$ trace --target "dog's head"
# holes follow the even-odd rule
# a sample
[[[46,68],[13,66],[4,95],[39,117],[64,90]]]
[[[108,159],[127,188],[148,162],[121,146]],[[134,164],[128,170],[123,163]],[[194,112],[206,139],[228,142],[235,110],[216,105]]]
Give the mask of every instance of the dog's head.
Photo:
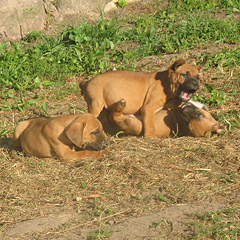
[[[181,59],[176,61],[170,66],[169,71],[170,75],[170,79],[173,90],[178,97],[183,101],[186,102],[190,100],[193,95],[199,88],[199,81],[202,77],[202,70],[204,66],[207,62],[207,56],[200,65],[193,66],[189,64],[185,63],[185,61]]]
[[[204,105],[200,108],[199,109],[199,105],[198,105],[193,102],[187,102],[189,103],[184,103],[181,108],[181,116],[183,120],[187,123],[189,130],[192,136],[198,137],[202,137],[215,133],[219,133],[224,129],[224,125],[220,124],[213,118]]]
[[[81,115],[77,118],[70,124],[66,130],[66,135],[68,138],[77,148],[82,149],[100,150],[104,148],[106,148],[105,147],[107,143],[106,139],[106,135],[103,130],[102,124],[101,123],[97,118],[92,115],[88,113]]]

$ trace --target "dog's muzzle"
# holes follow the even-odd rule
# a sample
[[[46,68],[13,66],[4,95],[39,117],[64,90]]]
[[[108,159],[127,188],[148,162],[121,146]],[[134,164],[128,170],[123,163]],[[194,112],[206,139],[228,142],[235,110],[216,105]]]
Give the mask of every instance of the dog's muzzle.
[[[190,120],[194,118],[197,112],[197,110],[198,108],[189,102],[184,103],[181,107],[181,116],[184,121],[188,123],[190,122]]]
[[[87,146],[87,149],[93,150],[97,150],[98,151],[104,149],[105,149],[108,144],[108,143],[105,137],[104,136],[100,136],[97,142],[91,143],[90,142]]]
[[[177,93],[179,98],[183,101],[186,102],[190,100],[195,92],[199,89],[199,82],[198,78],[190,76],[187,76],[185,81],[179,88]]]

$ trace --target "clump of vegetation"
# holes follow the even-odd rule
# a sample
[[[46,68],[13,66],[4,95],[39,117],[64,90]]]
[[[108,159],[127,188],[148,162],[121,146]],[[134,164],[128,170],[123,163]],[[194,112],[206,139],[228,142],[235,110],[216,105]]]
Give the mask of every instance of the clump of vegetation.
[[[116,3],[117,6],[123,8],[127,6],[128,4],[126,0],[118,0]]]
[[[226,239],[224,238],[231,239],[237,239],[239,235],[240,231],[240,223],[232,220],[233,218],[238,219],[239,209],[233,208],[227,208],[216,212],[212,212],[201,214],[196,214],[192,215],[192,217],[195,221],[192,222],[187,224],[193,231],[193,239]]]

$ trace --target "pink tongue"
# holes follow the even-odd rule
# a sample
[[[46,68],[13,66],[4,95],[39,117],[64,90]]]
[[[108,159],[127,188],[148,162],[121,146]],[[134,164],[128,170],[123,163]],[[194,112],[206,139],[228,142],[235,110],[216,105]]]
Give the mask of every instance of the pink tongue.
[[[184,92],[183,97],[184,99],[188,99],[189,98],[188,95],[190,95],[186,92]]]

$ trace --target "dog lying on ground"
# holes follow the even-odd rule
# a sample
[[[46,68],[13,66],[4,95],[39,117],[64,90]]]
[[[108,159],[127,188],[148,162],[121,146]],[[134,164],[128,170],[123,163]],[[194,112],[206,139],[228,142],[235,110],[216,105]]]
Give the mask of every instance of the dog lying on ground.
[[[100,157],[108,151],[101,149],[105,147],[106,143],[105,133],[103,131],[102,125],[98,119],[87,112],[86,114],[80,114],[61,116],[49,119],[43,118],[32,119],[20,122],[15,129],[14,138],[15,147],[32,156],[41,157],[58,157],[63,160],[68,161],[76,159],[77,160],[90,157]],[[90,148],[91,150],[85,150]],[[92,150],[96,150],[98,151],[90,151]]]
[[[119,71],[114,71],[101,74],[95,77],[89,81],[80,83],[80,87],[88,106],[88,112],[98,117],[104,107],[110,110],[112,106],[121,99],[125,99],[127,104],[123,111],[123,114],[136,114],[140,112],[142,116],[144,136],[156,137],[154,119],[156,111],[164,107],[167,101],[178,96],[183,101],[189,101],[194,93],[199,89],[199,78],[201,78],[202,70],[207,61],[206,57],[202,64],[194,66],[186,63],[182,59],[175,61],[166,71],[149,73],[145,72]]]
[[[184,103],[176,98],[169,101],[168,106],[158,111],[155,115],[155,136],[161,138],[166,138],[170,136],[188,136],[203,137],[208,135],[211,133],[219,133],[223,130],[224,126],[216,122],[216,121],[206,109],[205,105],[198,102],[191,101]],[[141,119],[141,115],[134,116],[132,115],[124,115],[123,113],[127,103],[124,99],[122,99],[115,104],[110,113],[108,117],[111,124],[113,124],[117,131],[123,130],[125,134],[136,135],[141,135],[143,130],[143,125]]]

